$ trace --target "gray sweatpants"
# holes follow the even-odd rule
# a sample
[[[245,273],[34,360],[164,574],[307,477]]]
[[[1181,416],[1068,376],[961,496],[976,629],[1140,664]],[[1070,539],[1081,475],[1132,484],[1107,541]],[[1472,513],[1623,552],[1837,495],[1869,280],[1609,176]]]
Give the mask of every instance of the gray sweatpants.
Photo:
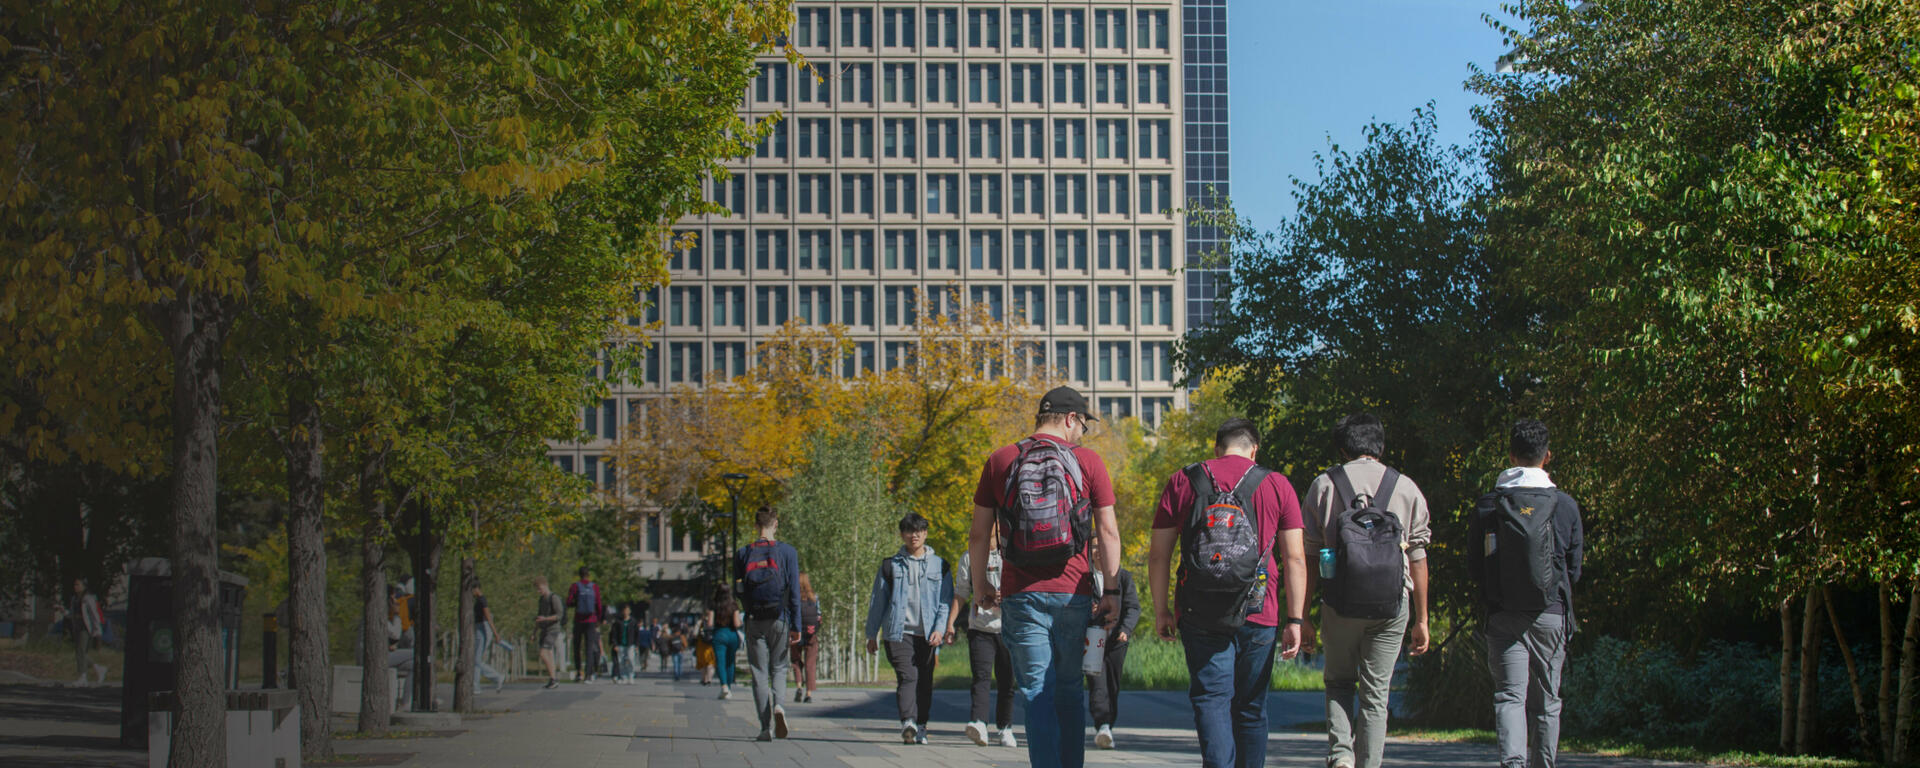
[[[1493,679],[1495,717],[1502,768],[1553,768],[1556,759],[1562,704],[1560,689],[1567,637],[1565,617],[1556,613],[1500,612],[1489,616],[1486,633],[1489,668]]]
[[[1388,722],[1389,693],[1393,671],[1404,641],[1409,617],[1407,601],[1404,595],[1397,616],[1385,619],[1363,619],[1340,616],[1331,605],[1323,604],[1320,632],[1323,660],[1329,747],[1328,766],[1347,765],[1356,768],[1379,768],[1382,762]]]
[[[782,619],[748,620],[746,624],[746,647],[749,665],[753,675],[753,695],[761,729],[765,731],[772,729],[774,711],[784,693],[788,671],[790,647],[787,627]]]

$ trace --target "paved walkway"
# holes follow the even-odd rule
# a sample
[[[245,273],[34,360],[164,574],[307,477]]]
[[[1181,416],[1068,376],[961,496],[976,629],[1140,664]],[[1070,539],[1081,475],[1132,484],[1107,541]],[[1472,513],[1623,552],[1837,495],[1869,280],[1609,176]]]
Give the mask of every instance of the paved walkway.
[[[902,745],[891,690],[822,689],[811,704],[786,703],[793,738],[760,744],[749,691],[739,687],[730,701],[719,701],[716,688],[646,676],[632,686],[569,684],[549,692],[529,683],[512,685],[503,693],[482,695],[481,706],[511,712],[466,722],[458,736],[397,740],[335,742],[342,754],[412,753],[404,765],[425,768],[471,768],[490,765],[561,765],[577,768],[614,766],[646,768],[837,768],[1027,766],[1023,727],[1015,717],[1022,748],[975,747],[962,732],[968,702],[965,691],[937,690],[927,746]],[[1123,692],[1116,750],[1088,749],[1088,766],[1199,766],[1198,745],[1183,692],[1128,692]],[[1270,765],[1324,766],[1325,735],[1290,729],[1291,725],[1322,719],[1321,695],[1277,693],[1271,699]],[[1492,746],[1395,741],[1389,745],[1388,762],[1395,766],[1491,766],[1497,762]],[[1652,762],[1568,755],[1559,762],[1568,768],[1647,768]]]
[[[568,684],[546,691],[535,683],[515,683],[501,693],[482,693],[479,704],[491,713],[467,718],[457,730],[401,738],[335,740],[341,764],[452,768],[539,766],[650,768],[965,768],[1027,765],[1025,748],[975,747],[962,733],[967,701],[965,691],[937,690],[928,746],[901,745],[891,690],[823,688],[812,704],[785,704],[794,730],[791,739],[759,744],[750,691],[740,687],[730,701],[717,700],[717,689],[691,681],[676,683],[654,674],[630,686]],[[23,768],[74,766],[125,768],[145,765],[144,754],[117,747],[118,688],[72,689],[41,685],[0,685],[0,765]],[[1088,749],[1088,766],[1198,766],[1197,745],[1185,696],[1175,692],[1125,692],[1122,697],[1117,750]],[[1321,718],[1320,694],[1275,693],[1270,699],[1272,731],[1268,764],[1314,768],[1324,765],[1325,735],[1291,728]],[[1496,763],[1492,746],[1395,741],[1389,744],[1390,766],[1483,767]],[[1650,768],[1650,762],[1563,754],[1560,763],[1567,768]],[[1016,731],[1026,738],[1016,712]]]

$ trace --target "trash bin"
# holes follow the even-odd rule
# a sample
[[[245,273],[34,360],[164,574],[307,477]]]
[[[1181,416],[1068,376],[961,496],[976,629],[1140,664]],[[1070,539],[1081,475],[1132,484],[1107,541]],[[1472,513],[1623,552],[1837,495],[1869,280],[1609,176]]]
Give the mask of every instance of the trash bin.
[[[148,738],[148,718],[150,693],[175,690],[177,639],[174,623],[170,561],[163,558],[142,558],[127,565],[128,580],[122,702],[121,744],[128,747],[145,749]],[[222,650],[222,685],[229,690],[238,687],[238,651],[247,578],[221,571],[215,607]]]

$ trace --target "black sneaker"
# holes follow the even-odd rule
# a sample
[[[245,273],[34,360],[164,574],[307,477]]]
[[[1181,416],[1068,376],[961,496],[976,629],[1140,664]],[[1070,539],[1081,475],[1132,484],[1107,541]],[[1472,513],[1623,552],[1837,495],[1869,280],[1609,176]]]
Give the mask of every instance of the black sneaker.
[[[558,687],[558,684],[556,680],[550,677],[547,683],[542,687],[545,689],[553,689]]]

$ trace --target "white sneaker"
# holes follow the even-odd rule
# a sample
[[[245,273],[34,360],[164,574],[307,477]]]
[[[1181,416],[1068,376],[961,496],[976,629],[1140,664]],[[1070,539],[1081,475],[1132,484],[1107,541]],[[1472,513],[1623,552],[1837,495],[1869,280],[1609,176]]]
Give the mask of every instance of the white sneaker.
[[[999,744],[1004,747],[1011,748],[1016,748],[1018,744],[1011,727],[1000,729],[999,736]]]
[[[97,684],[105,684],[108,669],[105,665],[99,664],[93,664],[97,677]]]
[[[87,677],[84,673],[74,682],[73,687],[91,687]]]
[[[1094,736],[1094,742],[1097,747],[1104,749],[1114,749],[1114,740],[1112,730],[1110,725],[1101,725]]]
[[[928,740],[925,727],[917,728],[918,732],[913,743],[920,745],[928,744]]]
[[[965,729],[966,734],[977,746],[985,746],[989,744],[987,726],[982,721],[973,721],[966,724]]]
[[[901,723],[902,731],[902,741],[906,744],[913,744],[918,736],[918,729],[915,723],[909,719],[903,719]]]
[[[730,688],[726,687],[722,687],[719,697],[720,700],[729,700],[731,696]]]

